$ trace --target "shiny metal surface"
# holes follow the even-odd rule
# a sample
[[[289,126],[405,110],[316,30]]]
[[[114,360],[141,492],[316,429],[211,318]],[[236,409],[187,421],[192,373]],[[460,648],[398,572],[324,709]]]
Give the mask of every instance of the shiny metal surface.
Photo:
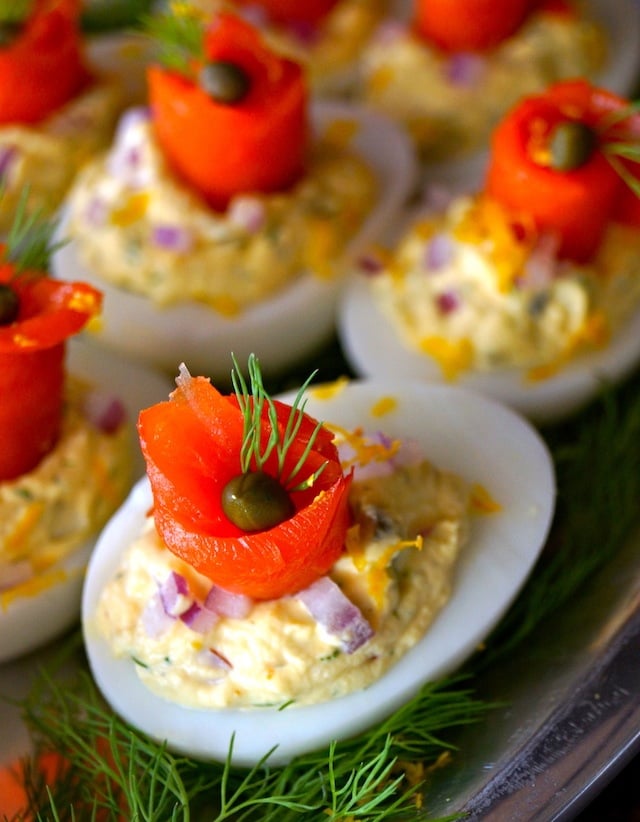
[[[488,668],[479,681],[481,696],[506,705],[492,713],[482,727],[470,726],[453,740],[459,747],[451,767],[435,771],[427,796],[427,812],[432,816],[463,811],[469,820],[508,820],[512,822],[564,822],[573,818],[640,749],[640,531],[629,540],[615,559],[594,576],[574,600],[537,628],[530,641],[510,657]]]

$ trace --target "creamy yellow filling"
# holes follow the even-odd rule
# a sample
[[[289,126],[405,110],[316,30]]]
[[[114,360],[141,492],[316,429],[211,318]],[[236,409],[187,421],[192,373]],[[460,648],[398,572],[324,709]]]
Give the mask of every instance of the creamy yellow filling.
[[[2,176],[2,197],[0,201],[0,230],[9,230],[18,202],[28,187],[28,207],[31,212],[41,208],[50,213],[59,206],[77,172],[91,157],[108,146],[122,103],[122,96],[117,83],[107,79],[101,79],[42,123],[31,125],[7,125],[0,127],[0,152],[10,152]]]
[[[124,423],[115,433],[105,433],[88,421],[82,410],[83,400],[90,387],[75,380],[69,380],[62,432],[56,446],[34,469],[17,479],[0,483],[0,589],[3,576],[17,567],[24,569],[26,579],[0,594],[0,605],[6,606],[13,597],[37,593],[42,586],[54,583],[60,572],[56,565],[98,531],[123,500],[131,483],[132,472],[130,426]]]
[[[375,175],[346,145],[353,136],[353,122],[343,122],[331,129],[311,152],[306,175],[288,191],[267,195],[237,195],[224,213],[214,211],[173,175],[154,139],[152,125],[143,118],[129,125],[107,156],[94,161],[80,175],[70,195],[68,231],[88,269],[113,284],[148,297],[159,306],[194,300],[206,303],[223,315],[232,316],[278,292],[307,271],[326,279],[341,274],[344,249],[369,212],[377,195]],[[129,149],[138,154],[134,172],[115,168]],[[177,239],[172,246],[159,241],[158,232],[173,233]]]
[[[602,67],[609,47],[604,30],[587,18],[579,2],[577,17],[542,12],[534,13],[521,29],[488,54],[477,59],[474,67],[464,68],[467,78],[456,82],[450,78],[456,70],[449,60],[460,60],[459,56],[452,58],[425,44],[409,27],[395,34],[376,37],[364,51],[361,61],[361,94],[369,102],[405,124],[425,159],[442,160],[485,146],[492,128],[509,107],[524,95],[540,91],[555,80],[580,76],[592,77]],[[462,60],[476,59],[473,55],[464,55]]]
[[[640,304],[640,240],[635,230],[612,223],[594,260],[582,265],[550,258],[541,262],[533,259],[541,251],[535,244],[547,241],[525,231],[521,239],[515,236],[508,214],[495,202],[479,195],[456,199],[445,212],[419,222],[405,234],[391,254],[384,256],[382,272],[369,279],[375,301],[407,348],[427,355],[437,361],[445,378],[452,380],[472,369],[487,371],[508,367],[528,369],[530,379],[544,379],[552,375],[583,351],[603,347]],[[439,242],[440,252],[429,251]]]
[[[183,574],[192,590],[207,590],[207,582],[163,547],[150,519],[139,538],[125,550],[117,575],[106,585],[97,608],[97,626],[117,656],[131,657],[142,680],[151,690],[176,703],[202,707],[246,707],[295,701],[296,705],[320,702],[360,689],[376,680],[422,637],[450,595],[456,562],[467,539],[472,496],[468,484],[421,459],[384,471],[384,465],[397,456],[397,445],[374,447],[360,435],[350,435],[349,446],[369,464],[383,465],[383,473],[353,482],[350,501],[354,519],[347,539],[346,550],[329,574],[374,629],[373,637],[353,653],[344,652],[339,638],[326,633],[296,596],[254,604],[245,619],[220,618],[204,635],[192,630],[177,618],[157,636],[151,636],[144,622],[144,610],[171,569]],[[228,669],[211,665],[211,651],[228,662]],[[489,511],[489,495],[477,493]]]

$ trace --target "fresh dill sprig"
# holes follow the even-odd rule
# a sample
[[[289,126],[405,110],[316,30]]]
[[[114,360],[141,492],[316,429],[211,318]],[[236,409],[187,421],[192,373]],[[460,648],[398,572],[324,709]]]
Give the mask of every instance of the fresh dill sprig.
[[[143,19],[143,29],[152,40],[156,49],[159,61],[167,68],[190,78],[195,75],[194,66],[202,62],[204,58],[204,35],[207,17],[204,12],[188,2],[171,2],[167,13],[151,15]]]
[[[101,698],[89,674],[81,671],[70,681],[62,681],[43,670],[23,704],[23,714],[35,742],[34,758],[23,764],[23,777],[30,800],[30,809],[37,819],[136,819],[215,822],[249,822],[257,818],[269,822],[290,822],[323,818],[342,821],[383,822],[415,818],[417,797],[423,786],[406,778],[406,762],[434,763],[440,755],[453,749],[439,735],[456,727],[480,721],[492,707],[475,699],[470,689],[461,687],[460,678],[426,686],[396,714],[370,731],[343,742],[334,742],[322,751],[303,756],[280,768],[269,767],[269,750],[251,770],[232,767],[232,745],[224,763],[199,762],[171,753],[165,746],[148,739],[115,716]],[[52,750],[72,766],[62,768],[58,781],[45,787],[34,763]],[[81,641],[79,633],[71,641],[77,646]]]
[[[231,375],[231,380],[243,418],[243,440],[240,457],[241,471],[246,473],[252,470],[261,471],[275,449],[278,469],[278,478],[284,487],[291,491],[297,491],[312,487],[328,463],[326,461],[314,472],[292,488],[291,484],[302,469],[313,447],[322,426],[321,422],[317,423],[298,461],[285,478],[283,474],[287,454],[298,436],[304,417],[306,402],[303,395],[317,372],[312,372],[299,389],[295,398],[283,433],[281,434],[276,407],[264,385],[259,361],[253,353],[249,355],[247,369],[250,385],[248,386],[235,356],[232,354],[233,368]],[[263,419],[265,407],[270,428],[268,441],[262,450]]]
[[[634,101],[607,115],[603,120],[597,130],[599,137],[600,147],[605,157],[616,172],[637,197],[640,197],[640,179],[631,172],[625,161],[640,163],[640,134],[635,135],[635,140],[629,135],[620,132],[618,127],[640,112],[640,101]]]
[[[13,221],[5,242],[4,255],[5,260],[13,264],[18,273],[25,271],[46,272],[49,267],[50,258],[52,253],[58,245],[53,243],[52,239],[58,223],[52,219],[46,218],[41,210],[28,211],[29,188],[23,188],[14,215]]]

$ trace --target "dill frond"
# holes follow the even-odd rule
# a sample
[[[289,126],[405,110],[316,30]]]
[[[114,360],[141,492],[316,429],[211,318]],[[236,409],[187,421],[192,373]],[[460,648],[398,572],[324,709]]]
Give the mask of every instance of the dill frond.
[[[152,40],[159,60],[165,67],[189,78],[194,77],[194,66],[202,62],[204,58],[204,35],[207,18],[203,11],[187,2],[172,2],[168,13],[149,15],[143,19],[143,29],[148,37]]]
[[[4,255],[6,260],[14,264],[18,273],[26,270],[44,272],[48,270],[51,254],[62,243],[54,244],[53,238],[57,225],[56,220],[46,218],[41,210],[29,213],[28,208],[29,188],[24,188],[21,192],[10,230],[6,239]]]
[[[284,487],[291,491],[297,491],[312,487],[326,466],[326,462],[310,475],[293,487],[294,478],[300,473],[312,450],[322,426],[321,422],[317,423],[301,455],[295,465],[286,477],[283,476],[285,461],[290,448],[296,440],[303,420],[306,401],[304,394],[317,372],[312,372],[299,389],[295,397],[283,433],[281,434],[275,405],[269,393],[265,388],[259,362],[253,353],[249,355],[247,369],[250,383],[249,387],[234,354],[232,358],[234,367],[231,373],[231,380],[243,418],[243,440],[240,456],[240,468],[243,473],[253,470],[261,471],[274,450],[277,456],[278,478]],[[263,419],[265,408],[270,427],[270,433],[266,445],[262,448]]]
[[[627,163],[640,163],[640,134],[633,135],[632,129],[625,128],[625,124],[633,117],[637,117],[640,112],[640,101],[636,101],[608,114],[602,121],[597,131],[601,150],[611,166],[636,196],[640,197],[640,179],[632,173]]]

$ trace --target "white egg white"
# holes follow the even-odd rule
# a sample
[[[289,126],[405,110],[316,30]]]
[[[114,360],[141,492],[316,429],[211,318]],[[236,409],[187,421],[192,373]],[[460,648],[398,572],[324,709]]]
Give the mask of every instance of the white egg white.
[[[97,534],[85,542],[65,560],[59,564],[64,576],[61,581],[44,589],[35,595],[12,599],[5,609],[0,604],[0,662],[4,662],[31,651],[59,635],[79,618],[81,592],[85,568],[96,541]],[[134,478],[138,479],[144,472],[144,464],[137,441],[135,424],[139,410],[165,398],[170,387],[168,380],[145,368],[128,362],[116,355],[76,339],[69,342],[67,366],[68,372],[118,396],[126,406],[131,432],[131,448],[135,457]]]
[[[228,381],[230,351],[243,363],[253,351],[259,358],[264,374],[281,372],[325,343],[334,329],[336,305],[344,281],[340,278],[329,281],[307,273],[277,294],[233,318],[225,318],[199,302],[188,302],[160,309],[147,298],[110,285],[83,266],[72,240],[53,256],[54,275],[66,279],[80,279],[101,289],[104,295],[102,323],[96,334],[101,343],[172,373],[179,361],[184,360],[195,373],[204,373],[216,380]],[[353,147],[369,164],[379,179],[379,197],[359,232],[354,236],[346,252],[346,257],[353,258],[385,231],[408,196],[415,177],[415,160],[408,139],[402,130],[383,117],[363,109],[340,103],[318,103],[312,107],[312,118],[316,128],[324,128],[334,121],[348,118],[359,124]],[[64,221],[60,233],[64,237]]]
[[[528,380],[524,369],[506,368],[490,372],[468,371],[457,377],[456,384],[485,394],[505,403],[537,423],[556,421],[578,410],[607,385],[617,382],[629,374],[640,361],[640,310],[612,339],[605,348],[577,356],[554,375],[542,380]],[[338,331],[345,356],[356,373],[364,377],[387,378],[394,377],[419,380],[434,384],[446,383],[439,364],[431,356],[408,348],[403,342],[391,322],[385,317],[376,303],[366,277],[357,275],[350,283],[343,295],[338,318]]]
[[[102,590],[117,568],[122,554],[138,534],[152,499],[147,479],[141,481],[104,530],[89,565],[83,596],[83,627],[90,666],[99,688],[118,714],[156,740],[166,740],[171,749],[198,758],[225,760],[234,734],[232,761],[239,766],[252,766],[277,745],[268,762],[281,765],[297,755],[360,732],[401,706],[427,681],[444,675],[462,662],[495,625],[515,597],[536,560],[549,528],[555,501],[554,473],[549,453],[534,429],[522,417],[486,398],[457,388],[429,386],[405,380],[352,382],[328,399],[310,391],[306,411],[315,417],[350,428],[387,432],[390,436],[416,438],[433,464],[485,487],[502,508],[499,513],[473,518],[471,537],[457,569],[452,596],[422,640],[383,677],[366,689],[326,703],[305,707],[203,710],[184,708],[156,696],[141,683],[131,659],[115,657],[95,626],[95,609]],[[382,416],[374,412],[375,403],[387,396],[398,399],[395,408]]]

